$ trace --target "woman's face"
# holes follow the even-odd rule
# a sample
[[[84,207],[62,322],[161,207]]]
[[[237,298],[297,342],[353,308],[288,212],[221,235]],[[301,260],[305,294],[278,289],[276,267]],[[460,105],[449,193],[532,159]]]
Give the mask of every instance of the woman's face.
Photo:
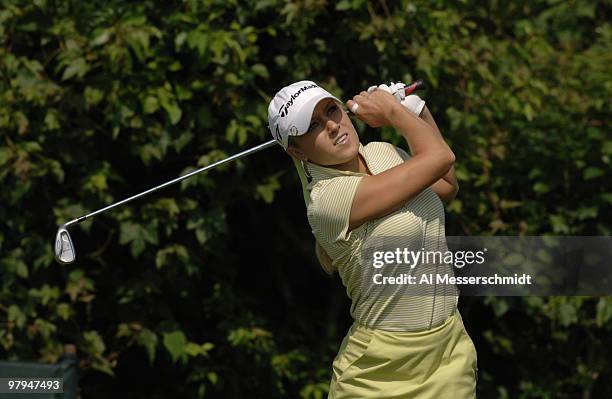
[[[298,148],[290,146],[287,150],[290,154],[299,159],[304,160],[323,166],[338,167],[352,160],[357,156],[359,147],[359,137],[349,117],[342,107],[334,99],[328,98],[320,101],[314,109],[308,132],[300,136],[293,137],[293,141],[297,144]]]

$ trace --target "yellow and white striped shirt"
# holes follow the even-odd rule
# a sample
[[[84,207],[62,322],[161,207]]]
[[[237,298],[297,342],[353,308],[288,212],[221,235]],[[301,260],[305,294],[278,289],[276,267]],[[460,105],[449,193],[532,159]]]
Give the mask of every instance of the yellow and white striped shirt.
[[[352,231],[348,231],[350,210],[358,185],[365,174],[329,168],[310,163],[305,164],[312,178],[308,186],[310,201],[307,208],[307,216],[314,235],[333,261],[352,302],[351,313],[354,320],[363,326],[391,331],[422,331],[442,324],[453,312],[457,305],[458,291],[455,287],[432,284],[414,286],[405,284],[383,285],[374,284],[372,280],[373,274],[383,271],[384,275],[398,275],[409,270],[403,265],[394,265],[386,269],[372,268],[371,255],[374,248],[406,248],[410,251],[446,251],[444,205],[431,188],[427,188],[396,211],[381,218],[368,221]],[[372,174],[376,175],[405,161],[409,156],[405,151],[389,143],[373,142],[364,146],[360,143],[359,150]],[[429,265],[418,265],[413,271],[422,273],[434,271],[452,273],[452,267],[445,264]]]

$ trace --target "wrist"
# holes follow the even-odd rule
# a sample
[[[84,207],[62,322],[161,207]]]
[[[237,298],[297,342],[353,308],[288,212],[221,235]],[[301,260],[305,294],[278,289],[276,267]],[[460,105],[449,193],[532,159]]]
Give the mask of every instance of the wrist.
[[[408,110],[398,102],[394,102],[391,106],[387,108],[386,118],[387,120],[387,125],[398,129],[398,126],[401,122],[402,117],[406,114],[411,114]]]

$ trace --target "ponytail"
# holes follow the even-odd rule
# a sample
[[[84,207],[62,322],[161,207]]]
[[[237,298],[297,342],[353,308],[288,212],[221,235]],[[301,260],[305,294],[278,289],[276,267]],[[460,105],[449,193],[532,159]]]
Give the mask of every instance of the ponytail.
[[[320,242],[316,241],[315,246],[315,253],[320,264],[323,269],[328,275],[332,275],[336,269],[333,265],[333,261],[319,243]]]
[[[323,269],[328,275],[332,275],[335,270],[332,260],[327,253],[321,246],[318,241],[316,241],[315,248],[315,253],[318,260],[320,264]],[[310,194],[308,188],[308,179],[302,165],[300,161],[292,157],[291,158],[299,176],[303,194],[304,200],[307,208],[310,202]]]

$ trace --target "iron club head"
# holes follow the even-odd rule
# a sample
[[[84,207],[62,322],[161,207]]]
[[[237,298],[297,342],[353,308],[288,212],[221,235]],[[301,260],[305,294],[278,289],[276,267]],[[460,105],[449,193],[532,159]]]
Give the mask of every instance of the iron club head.
[[[58,228],[56,235],[55,242],[55,259],[60,263],[65,264],[69,264],[75,261],[76,255],[74,247],[69,233],[64,224]]]

